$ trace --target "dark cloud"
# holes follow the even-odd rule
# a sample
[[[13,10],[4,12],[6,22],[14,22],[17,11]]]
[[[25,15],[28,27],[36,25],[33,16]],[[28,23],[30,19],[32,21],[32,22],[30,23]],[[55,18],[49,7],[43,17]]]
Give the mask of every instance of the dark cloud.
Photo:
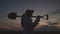
[[[60,9],[57,9],[52,12],[50,13],[53,14],[60,14]]]

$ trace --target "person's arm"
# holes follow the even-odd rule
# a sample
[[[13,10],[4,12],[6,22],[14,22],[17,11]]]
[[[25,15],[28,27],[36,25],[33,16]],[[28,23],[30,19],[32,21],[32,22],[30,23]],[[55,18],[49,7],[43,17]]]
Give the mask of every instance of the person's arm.
[[[36,26],[40,20],[40,18],[41,18],[43,17],[38,15],[37,18],[34,23],[34,26]]]

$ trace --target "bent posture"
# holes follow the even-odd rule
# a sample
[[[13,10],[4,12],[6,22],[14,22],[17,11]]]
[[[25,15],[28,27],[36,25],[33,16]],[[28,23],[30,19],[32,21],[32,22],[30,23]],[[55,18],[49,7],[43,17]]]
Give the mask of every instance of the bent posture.
[[[28,10],[30,9],[26,10],[26,11],[23,15],[21,19],[21,23],[24,30],[23,29],[23,34],[33,34],[33,30],[36,25],[37,25],[40,20],[40,16],[37,16],[37,17],[34,23],[32,21],[31,17],[34,11],[32,10]]]

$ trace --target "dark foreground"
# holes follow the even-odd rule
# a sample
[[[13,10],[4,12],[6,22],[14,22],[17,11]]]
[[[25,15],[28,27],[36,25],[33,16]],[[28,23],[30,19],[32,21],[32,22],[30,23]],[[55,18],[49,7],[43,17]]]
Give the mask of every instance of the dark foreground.
[[[36,31],[33,33],[38,34],[60,34],[60,31]],[[0,31],[0,34],[22,34],[22,31]]]

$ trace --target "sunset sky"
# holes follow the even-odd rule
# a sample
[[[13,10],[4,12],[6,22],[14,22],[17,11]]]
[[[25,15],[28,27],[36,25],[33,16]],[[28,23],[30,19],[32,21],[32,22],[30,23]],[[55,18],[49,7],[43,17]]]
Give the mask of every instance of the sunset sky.
[[[16,20],[11,20],[7,16],[11,12],[16,12],[17,13],[17,15],[22,15],[25,12],[25,10],[30,9],[30,10],[34,10],[34,14],[32,15],[37,16],[37,15],[45,15],[45,14],[48,14],[49,15],[49,20],[41,19],[41,22],[40,21],[37,27],[39,27],[40,25],[46,25],[47,23],[44,22],[53,22],[54,23],[54,22],[59,22],[60,23],[60,0],[0,0],[0,29],[4,28],[3,29],[14,29],[14,30],[17,30],[18,29],[19,30],[21,28],[21,24],[20,23],[21,23],[21,20],[20,20],[21,18],[16,18]],[[35,18],[34,18],[35,19]],[[40,24],[41,23],[41,24]]]

